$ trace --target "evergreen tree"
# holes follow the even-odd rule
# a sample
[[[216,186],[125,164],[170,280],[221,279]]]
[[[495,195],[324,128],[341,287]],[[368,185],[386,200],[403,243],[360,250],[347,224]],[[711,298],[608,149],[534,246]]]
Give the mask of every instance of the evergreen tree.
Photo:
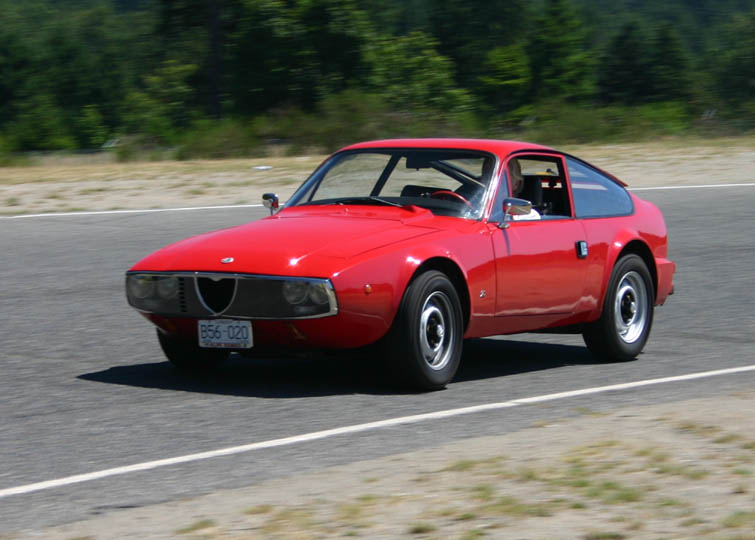
[[[530,95],[533,101],[538,99],[561,98],[573,99],[589,97],[593,91],[591,55],[585,49],[585,30],[568,0],[546,0],[545,4],[536,16],[527,48],[532,74],[532,84]]]
[[[755,111],[755,8],[748,13],[739,15],[729,24],[724,27],[724,45],[723,50],[716,51],[713,65],[715,85],[715,93],[731,104],[748,102]]]
[[[501,112],[505,112],[513,110],[526,102],[529,91],[532,86],[532,73],[528,58],[522,46],[517,44],[504,47],[497,47],[488,53],[485,64],[486,74],[480,77],[481,92],[488,105]]]
[[[680,37],[671,24],[662,24],[656,31],[649,57],[650,63],[650,98],[654,101],[661,101],[684,100],[688,98],[690,90],[690,64],[684,51]]]
[[[439,42],[438,50],[441,54],[450,58],[456,66],[456,81],[461,87],[474,88],[478,77],[485,74],[484,64],[490,51],[496,47],[509,45],[522,41],[526,34],[529,15],[528,4],[525,0],[438,0],[428,4],[430,31]]]
[[[636,22],[631,22],[626,24],[610,43],[602,58],[598,68],[598,89],[601,100],[605,102],[617,102],[627,104],[634,104],[649,101],[653,93],[651,61],[647,51],[645,39]]]

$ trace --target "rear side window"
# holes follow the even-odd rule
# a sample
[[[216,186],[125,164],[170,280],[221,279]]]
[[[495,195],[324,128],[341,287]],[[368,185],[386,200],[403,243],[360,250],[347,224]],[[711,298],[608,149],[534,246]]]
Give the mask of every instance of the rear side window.
[[[633,206],[631,198],[624,188],[609,178],[587,165],[568,157],[566,160],[571,184],[576,216],[580,218],[619,216],[628,215],[633,212]]]

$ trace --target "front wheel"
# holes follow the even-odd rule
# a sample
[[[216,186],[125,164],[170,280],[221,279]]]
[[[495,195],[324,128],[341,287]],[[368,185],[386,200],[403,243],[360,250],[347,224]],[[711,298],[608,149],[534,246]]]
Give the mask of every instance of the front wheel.
[[[408,286],[392,329],[388,337],[388,345],[390,357],[394,370],[403,382],[414,388],[422,390],[431,390],[442,389],[452,380],[459,366],[463,344],[463,317],[457,292],[445,274],[438,271],[428,271],[420,275]]]
[[[589,350],[600,359],[608,361],[626,361],[635,358],[642,350],[649,336],[653,320],[654,288],[650,274],[642,258],[633,254],[622,257],[616,264],[610,278],[602,312],[601,318],[587,327],[582,335]]]
[[[165,355],[171,363],[183,371],[192,372],[205,372],[214,369],[227,359],[229,355],[227,350],[207,349],[201,348],[197,345],[184,341],[175,340],[159,330],[158,329],[157,334],[160,345]]]

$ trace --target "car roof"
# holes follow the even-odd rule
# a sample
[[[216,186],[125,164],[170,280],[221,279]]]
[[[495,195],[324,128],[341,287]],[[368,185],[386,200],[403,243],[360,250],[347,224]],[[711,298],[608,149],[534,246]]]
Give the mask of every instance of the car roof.
[[[370,141],[353,144],[340,150],[353,150],[377,148],[431,148],[454,149],[484,151],[496,154],[500,157],[505,157],[513,152],[525,150],[542,150],[556,152],[552,148],[528,142],[505,140],[483,139],[449,138],[415,138],[411,139],[391,139]]]

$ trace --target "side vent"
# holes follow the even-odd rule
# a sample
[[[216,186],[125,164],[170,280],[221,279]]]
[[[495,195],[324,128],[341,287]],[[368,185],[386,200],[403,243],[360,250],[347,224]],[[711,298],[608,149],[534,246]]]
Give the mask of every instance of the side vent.
[[[178,295],[179,303],[179,308],[181,313],[187,313],[187,304],[186,299],[185,286],[186,278],[180,276],[179,280],[179,291]]]

